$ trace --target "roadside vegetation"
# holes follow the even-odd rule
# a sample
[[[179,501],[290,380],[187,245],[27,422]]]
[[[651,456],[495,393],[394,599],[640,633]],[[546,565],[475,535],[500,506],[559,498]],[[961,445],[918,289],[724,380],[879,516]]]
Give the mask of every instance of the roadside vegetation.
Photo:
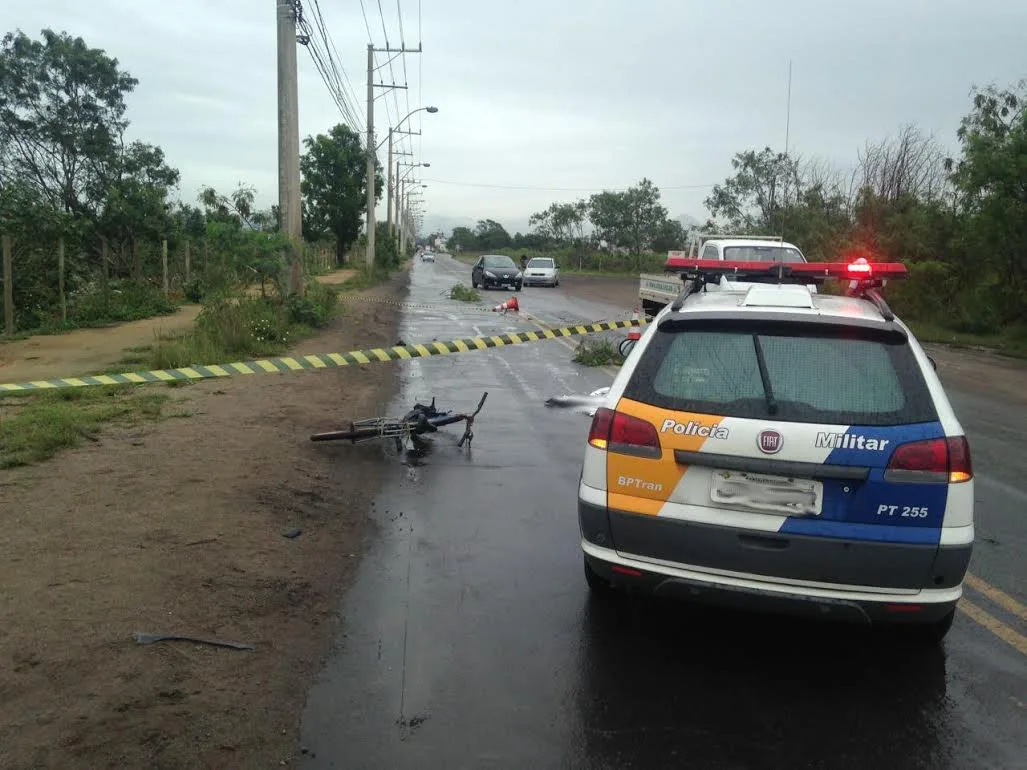
[[[613,366],[621,366],[625,360],[620,354],[616,346],[610,340],[603,338],[590,339],[585,337],[577,347],[573,360],[577,364],[590,367]]]
[[[45,460],[62,450],[77,446],[88,440],[96,440],[96,433],[104,425],[112,422],[130,425],[161,419],[170,395],[164,390],[144,389],[131,386],[112,386],[99,388],[71,389],[40,394],[6,395],[0,398],[0,469],[7,469]]]
[[[17,31],[0,41],[0,234],[12,250],[12,274],[0,278],[14,287],[9,308],[0,293],[0,341],[106,325],[170,314],[186,303],[203,306],[193,329],[126,352],[120,371],[169,368],[278,355],[327,324],[341,311],[340,292],[381,284],[412,255],[414,244],[402,255],[397,238],[385,224],[378,225],[374,266],[366,267],[361,226],[366,198],[366,160],[357,134],[341,123],[321,135],[305,137],[302,159],[303,240],[297,245],[280,230],[278,206],[258,209],[256,189],[243,183],[227,193],[205,185],[193,203],[176,198],[180,175],[157,145],[127,140],[127,98],[140,82],[120,68],[117,59],[69,34],[44,30],[38,40]],[[38,461],[89,436],[105,422],[159,418],[167,388],[97,388],[6,396],[0,404],[0,468]],[[351,264],[361,266],[353,279],[336,286],[321,285],[314,277]],[[57,165],[39,160],[54,156],[65,160]],[[379,168],[376,189],[384,188]]]
[[[909,124],[894,135],[865,143],[851,168],[841,169],[812,157],[749,149],[732,157],[733,175],[714,187],[704,203],[714,218],[692,231],[782,236],[800,247],[811,261],[843,261],[862,255],[878,261],[903,261],[910,270],[909,280],[888,285],[885,292],[895,309],[929,340],[989,347],[1010,354],[1027,355],[1027,184],[1027,80],[1003,88],[993,85],[972,89],[969,110],[949,141],[940,141]],[[524,256],[555,256],[562,272],[590,271],[627,274],[661,271],[666,250],[686,248],[691,234],[668,218],[657,187],[645,179],[628,191],[599,193],[583,200],[557,202],[531,217],[532,232],[511,235],[494,220],[481,220],[475,228],[455,228],[447,248],[461,259],[484,252],[505,253],[517,260]]]
[[[450,289],[449,298],[454,300],[466,302],[478,302],[481,298],[480,293],[475,289],[466,286],[462,284],[456,284]]]

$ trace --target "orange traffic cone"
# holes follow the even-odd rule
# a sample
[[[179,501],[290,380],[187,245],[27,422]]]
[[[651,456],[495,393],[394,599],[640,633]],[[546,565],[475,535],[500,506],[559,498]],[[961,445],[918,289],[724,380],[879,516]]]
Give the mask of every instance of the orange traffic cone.
[[[492,312],[500,312],[504,313],[510,310],[515,312],[519,312],[519,305],[516,297],[511,297],[509,300],[492,308]]]

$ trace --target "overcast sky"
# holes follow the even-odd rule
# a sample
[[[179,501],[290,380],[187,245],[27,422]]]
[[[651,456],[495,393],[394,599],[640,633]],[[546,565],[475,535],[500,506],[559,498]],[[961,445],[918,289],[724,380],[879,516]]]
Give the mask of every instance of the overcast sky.
[[[792,152],[822,157],[841,167],[850,166],[865,139],[886,137],[912,121],[954,148],[959,118],[968,111],[970,86],[996,81],[1001,87],[1027,76],[1027,3],[1010,0],[705,0],[399,0],[405,44],[425,50],[398,61],[377,80],[409,85],[407,90],[378,91],[375,120],[381,132],[416,106],[437,105],[437,115],[417,114],[406,126],[424,133],[411,141],[424,178],[427,225],[492,217],[515,229],[525,229],[527,216],[556,200],[568,200],[607,188],[625,188],[647,175],[660,188],[670,213],[705,218],[703,197],[729,174],[732,154],[750,148],[784,149],[789,59],[793,61],[790,145]],[[273,0],[51,0],[17,4],[6,0],[3,25],[36,36],[47,26],[82,36],[89,45],[105,49],[141,82],[128,102],[132,137],[159,144],[182,175],[180,197],[192,203],[201,184],[227,191],[241,181],[256,186],[262,207],[277,200],[276,38]],[[369,25],[376,46],[386,42],[376,1],[358,0],[317,0],[349,81],[361,121],[366,113],[366,50]],[[298,49],[301,136],[323,132],[342,120],[306,49]],[[401,41],[396,0],[380,0],[390,45]],[[305,14],[312,19],[315,0],[304,0]]]

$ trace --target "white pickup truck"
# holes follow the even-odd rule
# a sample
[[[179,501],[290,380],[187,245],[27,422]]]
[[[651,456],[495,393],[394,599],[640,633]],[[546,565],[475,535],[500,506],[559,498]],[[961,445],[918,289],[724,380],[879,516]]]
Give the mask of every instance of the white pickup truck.
[[[699,233],[692,241],[687,251],[668,251],[664,274],[640,274],[639,299],[646,316],[653,316],[679,296],[684,287],[680,272],[674,264],[684,259],[728,260],[732,261],[801,263],[808,262],[799,248],[779,237],[762,236],[705,235]]]

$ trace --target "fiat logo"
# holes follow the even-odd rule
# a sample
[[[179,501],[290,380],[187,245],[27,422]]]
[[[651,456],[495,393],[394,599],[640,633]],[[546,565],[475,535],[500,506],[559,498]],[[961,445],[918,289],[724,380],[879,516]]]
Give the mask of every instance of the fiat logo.
[[[759,433],[757,437],[757,443],[759,450],[766,454],[774,454],[780,451],[783,445],[783,438],[781,434],[774,430],[764,430]]]

